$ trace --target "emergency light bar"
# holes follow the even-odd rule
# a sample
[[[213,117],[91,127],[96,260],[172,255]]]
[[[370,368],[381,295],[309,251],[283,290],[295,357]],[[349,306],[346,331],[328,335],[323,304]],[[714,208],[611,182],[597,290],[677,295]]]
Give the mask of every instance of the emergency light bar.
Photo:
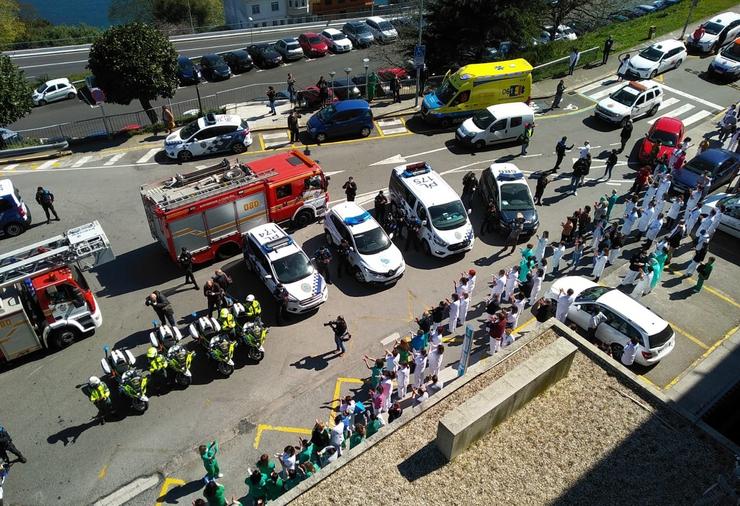
[[[344,218],[344,223],[349,226],[358,225],[363,223],[371,219],[371,215],[367,210],[360,215],[351,217]]]
[[[262,246],[263,251],[266,253],[276,251],[280,248],[293,244],[292,237],[286,236],[270,241]]]
[[[405,169],[402,174],[404,178],[412,177],[428,173],[432,170],[431,166],[426,162],[419,162],[407,165]]]

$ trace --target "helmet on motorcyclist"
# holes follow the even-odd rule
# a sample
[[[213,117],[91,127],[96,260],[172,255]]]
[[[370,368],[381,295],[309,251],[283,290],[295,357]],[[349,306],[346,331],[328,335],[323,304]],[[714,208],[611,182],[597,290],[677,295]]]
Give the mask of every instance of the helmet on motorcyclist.
[[[146,354],[148,358],[153,358],[157,356],[157,349],[154,347],[149,347]]]
[[[227,318],[229,314],[229,310],[226,308],[222,308],[220,311],[220,318]]]
[[[99,378],[95,376],[91,376],[88,381],[88,383],[92,386],[96,386],[100,384],[101,382]]]
[[[253,294],[249,294],[246,299],[247,302],[252,302],[256,299],[255,298]]]

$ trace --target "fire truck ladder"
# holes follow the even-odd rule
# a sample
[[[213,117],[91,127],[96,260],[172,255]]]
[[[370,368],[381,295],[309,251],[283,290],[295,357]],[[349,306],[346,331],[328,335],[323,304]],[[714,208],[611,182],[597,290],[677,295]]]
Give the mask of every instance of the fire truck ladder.
[[[0,254],[0,286],[4,286],[18,282],[30,276],[41,274],[55,268],[73,263],[77,263],[82,270],[87,270],[97,265],[108,262],[114,258],[113,252],[107,237],[98,220],[69,230],[65,233],[7,253]],[[82,259],[91,260],[84,265],[79,264]]]

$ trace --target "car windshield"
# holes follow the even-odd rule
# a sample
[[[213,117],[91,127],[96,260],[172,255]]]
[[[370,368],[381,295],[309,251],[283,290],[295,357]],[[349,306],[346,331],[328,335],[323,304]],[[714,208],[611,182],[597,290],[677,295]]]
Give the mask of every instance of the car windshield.
[[[333,34],[331,38],[334,40],[343,40],[345,37],[345,35],[341,33],[335,33],[337,34]]]
[[[486,108],[474,114],[472,121],[476,127],[482,130],[486,129],[494,122],[495,118]]]
[[[378,23],[378,27],[379,27],[381,31],[385,31],[392,30],[393,28],[392,24],[390,22],[386,21],[381,21],[383,22]]]
[[[184,140],[189,138],[193,135],[199,130],[198,121],[194,121],[183,127],[180,131],[180,138]]]
[[[721,53],[722,56],[733,61],[740,62],[740,44],[735,43],[730,45],[724,50]]]
[[[629,87],[625,87],[612,94],[610,97],[613,100],[623,105],[631,107],[634,103],[638,95],[633,91],[630,90]]]
[[[314,269],[307,256],[302,252],[297,252],[274,261],[272,263],[276,277],[279,282],[284,284],[293,283],[311,275]]]
[[[321,38],[317,36],[311,36],[313,37],[309,37],[308,39],[311,44],[315,44],[320,43],[322,42]]]
[[[649,139],[653,142],[660,142],[663,146],[670,147],[675,147],[677,144],[677,134],[656,129],[651,132]]]
[[[317,115],[322,121],[326,121],[330,119],[335,113],[336,108],[332,105],[331,105],[324,108],[317,113]]]
[[[456,200],[451,202],[430,207],[429,210],[432,225],[439,230],[450,230],[458,227],[467,221],[467,214],[460,200]]]
[[[357,34],[363,34],[370,33],[370,27],[363,23],[356,23],[358,24],[353,24],[352,26]]]
[[[381,227],[379,227],[360,233],[353,235],[358,253],[366,255],[376,254],[389,248],[391,243],[388,237]]]
[[[238,61],[247,62],[251,60],[250,56],[245,52],[241,52],[237,53],[233,53],[235,54]]]
[[[724,28],[724,26],[720,24],[713,22],[707,22],[704,26],[704,28],[705,32],[712,35],[716,35],[720,33]]]
[[[723,198],[719,201],[717,205],[720,206],[720,205],[725,206],[729,208],[737,206],[738,202],[739,199],[740,201],[740,197],[736,196],[728,196]],[[19,201],[20,199],[20,195],[18,195]]]
[[[300,47],[298,43],[299,42],[293,41],[289,42],[287,42],[286,45],[287,49],[292,50],[298,49]]]
[[[581,292],[577,298],[575,302],[594,302],[604,294],[612,290],[612,288],[601,286],[595,286],[586,289]]]
[[[187,59],[182,59],[178,61],[180,68],[183,70],[188,70],[193,69],[194,65],[191,60]]]
[[[698,174],[702,174],[706,171],[712,174],[715,168],[715,164],[701,157],[698,157],[691,160],[691,161],[684,165],[683,169],[685,169],[691,172]]]
[[[458,91],[448,78],[443,83],[438,90],[435,91],[436,96],[441,103],[446,105],[456,95]]]
[[[530,195],[528,186],[524,184],[506,184],[501,187],[501,209],[513,211],[516,210],[525,210],[534,208],[534,206]]]
[[[35,90],[39,93],[43,93],[46,89],[49,86],[45,83],[42,84]]]
[[[642,57],[650,61],[659,61],[663,55],[663,51],[659,50],[654,47],[650,47],[638,54]]]
[[[217,56],[213,55],[214,56],[206,56],[202,58],[202,62],[207,65],[214,66],[216,66],[219,62],[219,60]]]

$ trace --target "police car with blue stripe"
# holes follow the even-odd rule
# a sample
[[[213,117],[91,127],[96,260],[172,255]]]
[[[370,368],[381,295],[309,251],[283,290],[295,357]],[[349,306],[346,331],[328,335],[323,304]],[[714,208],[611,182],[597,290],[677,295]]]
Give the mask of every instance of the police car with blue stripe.
[[[294,314],[304,313],[316,308],[328,299],[328,290],[325,280],[315,269],[309,258],[291,236],[275,223],[267,223],[248,230],[245,238],[244,255],[247,266],[263,281],[270,293],[274,293],[278,283],[282,284],[288,294],[287,311]]]
[[[351,248],[349,259],[356,279],[360,282],[387,284],[394,283],[402,276],[405,270],[405,263],[402,254],[371,214],[353,202],[339,203],[330,209],[324,221],[325,238],[329,245],[339,245],[342,239],[346,239]]]

